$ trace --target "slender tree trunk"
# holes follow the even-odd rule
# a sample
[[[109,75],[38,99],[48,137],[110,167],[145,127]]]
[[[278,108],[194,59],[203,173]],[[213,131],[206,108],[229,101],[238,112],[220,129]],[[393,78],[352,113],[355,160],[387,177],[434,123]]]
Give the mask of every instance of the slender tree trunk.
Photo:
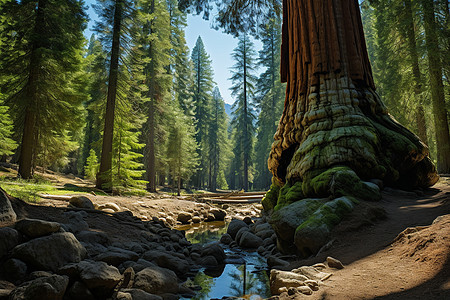
[[[436,24],[435,22],[434,1],[430,0],[421,0],[424,15],[425,39],[426,43],[429,71],[430,75],[431,93],[433,107],[437,149],[437,168],[439,173],[450,173],[450,138],[448,120],[442,77],[442,67],[440,59],[439,41],[438,41]]]
[[[28,103],[25,113],[24,124],[19,161],[19,176],[24,179],[29,179],[32,177],[33,161],[35,155],[37,131],[36,125],[37,117],[37,102],[38,84],[40,69],[40,56],[38,53],[44,45],[43,45],[41,40],[35,39],[30,58],[29,75],[26,90],[26,99]],[[42,25],[45,21],[46,0],[40,0],[37,5],[36,20],[34,31],[36,37],[41,36]]]
[[[156,164],[155,141],[155,102],[157,98],[154,80],[156,79],[152,77],[155,73],[154,66],[154,62],[150,60],[146,76],[146,83],[148,87],[148,107],[147,130],[148,130],[147,137],[147,147],[146,151],[147,157],[147,164],[146,168],[147,180],[147,190],[150,192],[156,192]],[[143,30],[151,34],[153,30],[153,22],[151,21],[147,23],[147,28]],[[152,41],[149,42],[148,57],[153,58],[154,56],[152,44]],[[155,9],[155,0],[151,1],[150,13],[153,14]]]
[[[103,134],[103,140],[99,172],[97,175],[96,188],[107,190],[112,190],[112,176],[111,172],[112,164],[112,154],[114,130],[115,107],[116,103],[117,86],[119,67],[120,45],[120,39],[122,27],[122,20],[123,0],[116,0],[114,14],[113,35],[111,53],[111,58],[108,83],[107,101],[106,105],[105,120]]]
[[[155,165],[156,167],[155,158],[155,136],[154,103],[154,98],[153,100],[154,95],[152,94],[149,102],[147,123],[148,125],[148,139],[147,144],[148,148],[147,175],[148,179],[147,190],[150,192],[156,192],[156,174]]]
[[[424,109],[422,99],[422,83],[420,70],[419,65],[419,60],[416,45],[416,35],[414,29],[414,24],[411,4],[411,0],[404,0],[404,4],[406,20],[405,26],[407,43],[407,50],[409,54],[410,62],[412,67],[414,84],[414,91],[419,102],[416,107],[416,111],[415,114],[419,138],[424,142],[428,144],[427,130],[426,126]]]
[[[243,151],[244,155],[243,178],[243,186],[245,192],[249,190],[248,176],[248,172],[249,148],[250,146],[248,129],[249,125],[248,124],[248,118],[247,95],[247,74],[246,49],[247,37],[244,38],[243,61],[243,76],[244,82],[243,86],[244,92],[243,90],[244,96],[244,107],[243,105],[244,113],[244,140]]]

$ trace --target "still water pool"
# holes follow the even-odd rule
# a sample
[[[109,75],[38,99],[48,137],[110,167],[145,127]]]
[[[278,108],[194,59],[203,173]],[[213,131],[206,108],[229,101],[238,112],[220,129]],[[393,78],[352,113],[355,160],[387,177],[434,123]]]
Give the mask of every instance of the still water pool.
[[[202,288],[192,299],[198,300],[221,299],[224,297],[235,297],[238,299],[245,299],[256,300],[270,297],[270,291],[266,260],[256,252],[251,252],[238,249],[224,248],[225,251],[231,263],[221,266],[220,268],[211,270],[205,269],[200,270],[192,281],[196,285]],[[228,224],[224,222],[209,222],[199,224],[180,226],[177,229],[186,231],[186,238],[192,243],[197,243],[206,244],[219,241],[221,236],[226,232]]]

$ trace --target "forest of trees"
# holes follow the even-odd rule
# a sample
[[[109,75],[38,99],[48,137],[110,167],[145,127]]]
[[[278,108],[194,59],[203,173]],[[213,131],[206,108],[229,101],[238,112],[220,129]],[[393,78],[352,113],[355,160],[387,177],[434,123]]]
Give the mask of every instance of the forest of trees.
[[[0,0],[0,160],[18,164],[19,178],[31,179],[37,167],[81,176],[95,181],[98,188],[117,191],[139,187],[154,192],[158,186],[203,189],[264,190],[270,188],[272,176],[268,169],[267,162],[274,135],[284,107],[285,86],[280,79],[281,17],[275,8],[263,22],[245,34],[239,34],[237,47],[231,54],[234,61],[231,78],[233,102],[231,117],[225,113],[224,101],[213,79],[215,70],[200,36],[192,50],[187,47],[184,31],[187,24],[186,12],[180,11],[178,0],[97,0],[95,6],[99,19],[88,42],[83,35],[87,25],[87,8],[82,0]],[[450,147],[448,111],[450,106],[450,24],[448,0],[366,0],[360,1],[367,46],[377,89],[392,115],[429,145],[432,159],[437,162],[439,172],[450,173]],[[256,38],[262,42],[262,49],[257,53],[252,42]]]

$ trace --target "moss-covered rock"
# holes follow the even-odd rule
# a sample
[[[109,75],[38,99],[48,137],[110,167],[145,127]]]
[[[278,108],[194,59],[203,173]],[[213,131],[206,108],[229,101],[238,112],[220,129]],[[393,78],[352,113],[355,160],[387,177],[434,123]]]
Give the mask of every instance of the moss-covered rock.
[[[273,210],[277,203],[278,197],[280,191],[280,187],[274,184],[272,184],[269,190],[263,198],[262,200],[262,204],[265,211],[269,212]]]
[[[296,228],[294,238],[294,243],[299,253],[306,257],[319,251],[321,247],[328,242],[331,230],[343,219],[345,215],[352,211],[355,205],[354,200],[348,197],[341,197],[327,202],[321,206],[305,221]]]
[[[327,202],[328,199],[311,199],[307,198],[293,203],[273,212],[269,221],[276,233],[278,238],[278,243],[282,251],[294,245],[294,239],[295,229],[303,223],[308,220],[311,215],[320,207]]]

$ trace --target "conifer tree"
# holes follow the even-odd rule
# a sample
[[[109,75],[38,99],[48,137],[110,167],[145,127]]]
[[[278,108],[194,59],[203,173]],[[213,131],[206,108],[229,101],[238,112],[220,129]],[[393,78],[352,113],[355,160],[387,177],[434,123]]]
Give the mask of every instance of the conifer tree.
[[[82,150],[80,159],[80,166],[86,166],[88,156],[91,156],[91,150],[94,150],[96,155],[100,154],[101,146],[101,132],[104,126],[101,112],[105,111],[105,101],[107,93],[107,74],[107,56],[99,40],[95,38],[94,33],[90,39],[86,59],[86,71],[89,83],[87,89],[88,89],[89,99],[84,104],[86,113],[85,116],[85,124]]]
[[[13,122],[8,112],[9,108],[7,106],[3,105],[2,94],[0,94],[0,156],[9,155],[13,154],[13,152],[17,147],[17,143],[12,139],[13,127]]]
[[[96,29],[105,48],[109,50],[109,63],[108,86],[104,119],[104,124],[99,172],[97,176],[96,187],[108,190],[112,190],[112,165],[114,126],[119,73],[123,66],[121,59],[125,56],[124,49],[130,49],[131,44],[130,25],[134,12],[134,2],[130,0],[116,0],[112,1],[104,0],[99,0],[99,4],[94,6],[99,16],[101,21],[96,24]]]
[[[198,187],[203,187],[208,169],[208,143],[207,139],[208,133],[208,126],[211,114],[211,94],[213,87],[213,71],[211,65],[211,61],[206,51],[201,37],[199,36],[193,49],[191,54],[194,70],[193,100],[195,109],[196,129],[196,140],[199,147],[198,153],[201,158],[199,168],[194,179],[194,184]]]
[[[96,153],[93,149],[90,149],[89,154],[89,155],[86,160],[86,164],[84,167],[84,173],[86,178],[93,180],[95,180],[96,175],[98,171],[99,164],[98,163],[98,159]]]
[[[80,85],[74,82],[74,78],[77,74],[81,61],[84,38],[82,33],[86,23],[86,17],[82,6],[84,2],[76,0],[65,1],[59,0],[17,1],[10,0],[3,3],[0,9],[2,31],[1,32],[0,58],[2,69],[2,90],[6,97],[6,104],[10,107],[16,130],[21,132],[20,139],[19,176],[26,179],[30,179],[40,151],[46,150],[51,152],[58,158],[66,152],[69,146],[72,133],[70,129],[80,127],[73,123],[79,121],[80,109],[79,105],[85,96],[77,89]],[[50,144],[57,148],[48,148]]]
[[[143,0],[139,2],[140,9],[139,14],[142,27],[140,42],[142,46],[143,58],[144,65],[143,68],[145,78],[144,80],[147,90],[144,95],[147,100],[146,110],[147,121],[144,127],[145,142],[146,146],[144,153],[144,157],[146,166],[146,174],[148,182],[147,189],[151,192],[156,191],[156,172],[158,168],[163,173],[163,162],[162,157],[165,152],[164,136],[166,132],[164,125],[165,106],[164,102],[168,100],[168,93],[171,83],[171,77],[167,69],[170,63],[169,57],[170,42],[169,38],[170,32],[170,21],[165,1],[159,0]],[[158,156],[160,158],[157,163]]]
[[[224,101],[217,86],[213,89],[211,105],[212,103],[211,116],[208,131],[208,143],[209,147],[208,151],[209,157],[209,185],[210,190],[215,191],[218,186],[217,182],[219,174],[225,171],[220,167],[222,166],[221,161],[226,159],[226,149],[228,145],[227,130],[228,124],[224,106]],[[221,185],[225,185],[226,183],[222,182]]]
[[[239,175],[242,179],[242,187],[245,191],[249,191],[249,167],[251,163],[251,155],[253,148],[253,136],[255,131],[254,122],[255,118],[253,110],[252,100],[254,96],[254,85],[257,77],[253,76],[255,55],[254,47],[248,36],[244,33],[239,38],[238,46],[233,51],[232,56],[236,63],[233,67],[231,80],[233,84],[232,89],[232,96],[236,97],[233,107],[233,118],[231,124],[236,129],[235,138],[235,157],[242,156],[242,172],[239,172]]]
[[[277,125],[282,112],[285,93],[285,86],[281,83],[279,75],[281,38],[281,19],[273,15],[271,19],[265,24],[261,26],[260,36],[262,43],[262,49],[259,53],[258,65],[266,70],[258,77],[257,88],[257,99],[259,110],[257,129],[257,135],[255,147],[255,168],[256,172],[255,183],[256,188],[267,189],[270,185],[272,176],[268,170],[267,162]]]

